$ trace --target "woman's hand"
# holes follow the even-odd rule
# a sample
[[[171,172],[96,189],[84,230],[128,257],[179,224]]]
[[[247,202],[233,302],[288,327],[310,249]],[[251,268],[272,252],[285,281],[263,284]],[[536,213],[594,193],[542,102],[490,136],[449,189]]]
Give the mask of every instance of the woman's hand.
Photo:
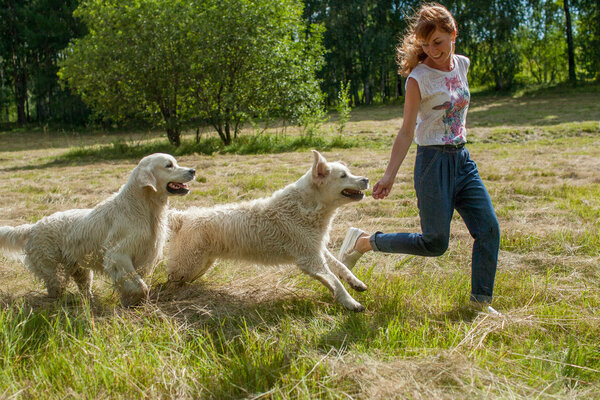
[[[388,196],[391,191],[392,187],[394,183],[394,178],[389,178],[384,175],[375,185],[372,192],[373,199],[382,199]]]

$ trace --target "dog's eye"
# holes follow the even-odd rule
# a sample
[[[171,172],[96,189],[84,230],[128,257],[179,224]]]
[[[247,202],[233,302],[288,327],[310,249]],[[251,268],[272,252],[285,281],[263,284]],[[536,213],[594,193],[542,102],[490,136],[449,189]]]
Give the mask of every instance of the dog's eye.
[[[345,173],[341,173],[343,174],[339,177],[343,179],[347,177],[347,174]]]
[[[167,168],[173,168],[173,162],[172,164],[171,162],[167,164],[166,167]]]

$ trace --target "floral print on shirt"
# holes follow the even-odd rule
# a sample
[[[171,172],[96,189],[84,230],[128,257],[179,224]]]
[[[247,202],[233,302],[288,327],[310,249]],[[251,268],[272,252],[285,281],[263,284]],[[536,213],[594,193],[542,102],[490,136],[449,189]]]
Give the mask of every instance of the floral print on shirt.
[[[464,117],[470,98],[470,94],[467,87],[464,87],[457,75],[450,77],[445,77],[445,83],[447,88],[450,93],[450,101],[447,101],[440,105],[432,107],[435,110],[446,110],[442,119],[445,129],[445,136],[442,138],[445,144],[458,144],[466,142],[466,129],[463,123]]]

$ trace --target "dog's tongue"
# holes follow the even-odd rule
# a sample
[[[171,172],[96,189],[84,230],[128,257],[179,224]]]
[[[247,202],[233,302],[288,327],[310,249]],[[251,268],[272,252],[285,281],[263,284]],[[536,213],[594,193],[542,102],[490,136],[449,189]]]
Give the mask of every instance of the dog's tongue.
[[[183,183],[171,182],[167,185],[171,188],[175,190],[182,189],[186,189],[188,188],[187,184]]]

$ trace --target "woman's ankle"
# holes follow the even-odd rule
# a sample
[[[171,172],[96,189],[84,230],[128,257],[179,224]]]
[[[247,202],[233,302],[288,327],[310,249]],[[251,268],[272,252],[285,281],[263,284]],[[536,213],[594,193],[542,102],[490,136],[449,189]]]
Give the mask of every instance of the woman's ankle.
[[[355,246],[355,250],[363,254],[367,252],[368,251],[372,250],[372,247],[370,241],[370,235],[365,233],[359,237],[356,242]]]

